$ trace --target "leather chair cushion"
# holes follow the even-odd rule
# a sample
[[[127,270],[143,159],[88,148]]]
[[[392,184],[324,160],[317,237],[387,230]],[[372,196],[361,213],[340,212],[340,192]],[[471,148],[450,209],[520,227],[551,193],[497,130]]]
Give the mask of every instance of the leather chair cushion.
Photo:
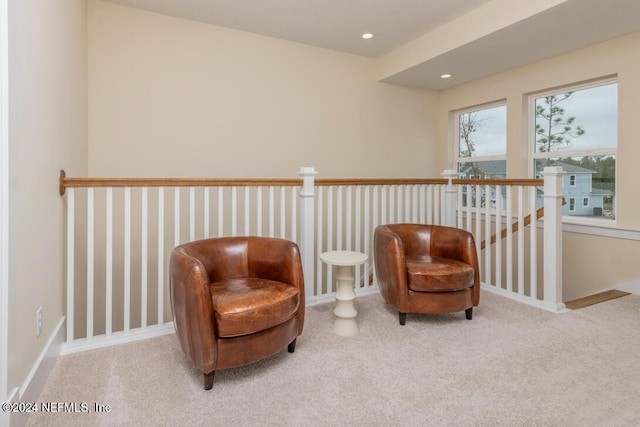
[[[256,278],[233,278],[210,284],[210,292],[215,315],[213,319],[218,337],[231,337],[252,334],[281,324],[288,320],[296,314],[299,306],[300,296],[297,288],[287,284],[271,280]]]
[[[472,287],[474,283],[474,270],[472,266],[463,262],[448,258],[425,256],[410,257],[406,258],[408,288],[413,291],[432,292],[436,292],[457,291]]]

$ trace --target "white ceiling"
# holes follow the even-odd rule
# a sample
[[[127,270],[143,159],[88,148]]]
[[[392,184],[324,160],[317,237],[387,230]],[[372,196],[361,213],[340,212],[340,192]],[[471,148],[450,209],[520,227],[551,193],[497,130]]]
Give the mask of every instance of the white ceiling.
[[[369,57],[379,58],[493,0],[107,0],[114,3],[173,16]],[[470,41],[387,77],[384,81],[434,89],[441,89],[629,33],[640,30],[640,0],[566,0],[560,4],[516,22],[477,40]],[[453,73],[454,79],[443,80],[438,77],[444,70]],[[360,37],[363,32],[372,32],[375,38],[364,40]]]

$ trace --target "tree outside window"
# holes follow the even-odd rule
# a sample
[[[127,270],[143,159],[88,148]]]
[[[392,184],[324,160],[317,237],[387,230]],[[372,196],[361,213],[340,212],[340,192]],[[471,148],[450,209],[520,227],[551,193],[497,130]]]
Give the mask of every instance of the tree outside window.
[[[455,113],[457,126],[456,133],[457,148],[456,157],[456,162],[459,178],[482,178],[493,179],[506,177],[506,105],[495,105],[493,106]]]
[[[476,109],[456,112],[456,153],[455,160],[459,178],[492,179],[506,179],[506,105],[498,105],[494,105]],[[476,199],[474,187],[468,195],[465,188],[463,195],[463,204],[471,203],[474,207],[477,203],[485,207],[486,199],[495,200],[496,194],[484,195]]]

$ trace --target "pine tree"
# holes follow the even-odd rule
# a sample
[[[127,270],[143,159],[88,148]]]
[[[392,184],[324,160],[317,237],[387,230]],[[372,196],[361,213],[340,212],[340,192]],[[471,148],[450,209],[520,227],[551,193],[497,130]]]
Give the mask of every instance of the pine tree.
[[[572,116],[565,118],[565,109],[558,105],[568,99],[574,92],[568,92],[561,95],[553,95],[542,98],[542,104],[536,103],[536,129],[538,152],[548,152],[557,151],[558,147],[562,145],[569,145],[572,139],[579,137],[587,132],[582,127],[573,125],[576,118]]]

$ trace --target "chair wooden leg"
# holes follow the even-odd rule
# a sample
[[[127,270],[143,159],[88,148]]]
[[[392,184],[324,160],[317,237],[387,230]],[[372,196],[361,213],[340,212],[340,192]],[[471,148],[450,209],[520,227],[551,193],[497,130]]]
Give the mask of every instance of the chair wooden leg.
[[[466,319],[470,320],[472,319],[473,311],[473,307],[472,307],[465,310]]]
[[[296,340],[298,339],[294,339],[288,346],[287,348],[289,353],[293,353],[295,350],[296,344]]]
[[[204,386],[205,390],[209,390],[213,387],[214,377],[215,371],[213,371],[209,373],[204,373]]]
[[[405,325],[406,319],[406,313],[399,312],[399,321],[400,325]]]

